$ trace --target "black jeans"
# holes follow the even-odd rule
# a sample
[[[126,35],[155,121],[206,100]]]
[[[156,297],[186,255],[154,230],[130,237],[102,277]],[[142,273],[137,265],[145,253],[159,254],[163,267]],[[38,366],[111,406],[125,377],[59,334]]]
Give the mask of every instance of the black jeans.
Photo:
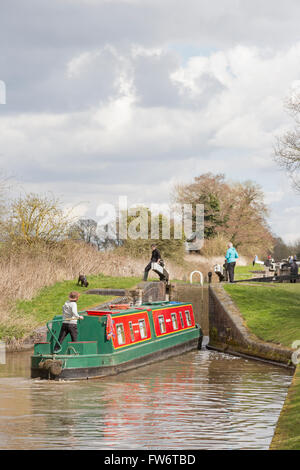
[[[237,262],[232,262],[227,264],[227,269],[229,277],[229,281],[232,282],[234,282],[234,271],[236,263]]]
[[[151,270],[151,266],[152,262],[151,260],[150,262],[145,268],[144,272],[144,276],[143,280],[146,281],[147,281],[149,272]]]
[[[70,334],[71,338],[72,341],[75,342],[77,341],[78,330],[77,329],[77,324],[75,324],[63,323],[61,328],[58,340],[58,341],[61,345],[65,337],[69,334]],[[59,349],[59,345],[56,343],[54,350],[55,351]]]

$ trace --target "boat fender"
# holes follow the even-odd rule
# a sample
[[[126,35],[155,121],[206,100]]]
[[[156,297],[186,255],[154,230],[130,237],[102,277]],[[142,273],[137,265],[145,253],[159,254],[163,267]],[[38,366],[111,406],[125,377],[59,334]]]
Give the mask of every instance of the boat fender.
[[[57,376],[62,372],[62,365],[64,363],[60,360],[50,359],[48,359],[39,363],[39,368],[43,368],[44,369],[49,370],[52,375]]]

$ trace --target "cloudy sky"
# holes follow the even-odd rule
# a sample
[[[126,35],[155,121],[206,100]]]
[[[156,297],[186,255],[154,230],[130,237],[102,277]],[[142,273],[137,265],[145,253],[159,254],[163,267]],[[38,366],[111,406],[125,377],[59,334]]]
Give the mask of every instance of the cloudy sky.
[[[229,180],[240,181],[251,179],[262,186],[270,211],[269,221],[273,231],[287,242],[300,238],[300,197],[294,193],[287,175],[275,165],[272,157],[275,137],[294,125],[284,109],[284,100],[300,82],[300,0],[107,0],[2,0],[0,14],[0,79],[6,84],[6,104],[0,104],[0,168],[16,182],[16,191],[52,192],[68,205],[77,205],[78,215],[93,216],[100,203],[116,203],[119,196],[127,196],[129,203],[168,203],[173,184],[191,182],[194,176],[207,172],[224,173]]]

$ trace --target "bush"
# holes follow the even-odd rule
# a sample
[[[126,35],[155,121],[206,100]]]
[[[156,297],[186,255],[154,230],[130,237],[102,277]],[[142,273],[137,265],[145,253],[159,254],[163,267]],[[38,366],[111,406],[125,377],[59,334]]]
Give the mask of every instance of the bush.
[[[2,236],[3,240],[16,246],[25,244],[30,245],[41,243],[55,243],[67,237],[70,224],[69,216],[63,210],[60,206],[60,202],[52,196],[43,196],[31,193],[17,199],[12,202],[10,207],[9,214],[2,228],[3,235]]]

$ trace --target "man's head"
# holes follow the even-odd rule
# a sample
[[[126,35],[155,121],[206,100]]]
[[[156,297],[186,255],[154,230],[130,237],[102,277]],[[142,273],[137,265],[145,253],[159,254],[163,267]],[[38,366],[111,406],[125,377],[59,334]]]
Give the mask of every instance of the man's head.
[[[228,244],[228,248],[234,247],[233,246],[232,242],[229,242]]]
[[[69,293],[69,300],[72,301],[77,302],[79,298],[80,294],[76,291],[73,291]]]
[[[151,247],[152,251],[153,250],[157,248],[157,245],[156,244],[152,244]]]

